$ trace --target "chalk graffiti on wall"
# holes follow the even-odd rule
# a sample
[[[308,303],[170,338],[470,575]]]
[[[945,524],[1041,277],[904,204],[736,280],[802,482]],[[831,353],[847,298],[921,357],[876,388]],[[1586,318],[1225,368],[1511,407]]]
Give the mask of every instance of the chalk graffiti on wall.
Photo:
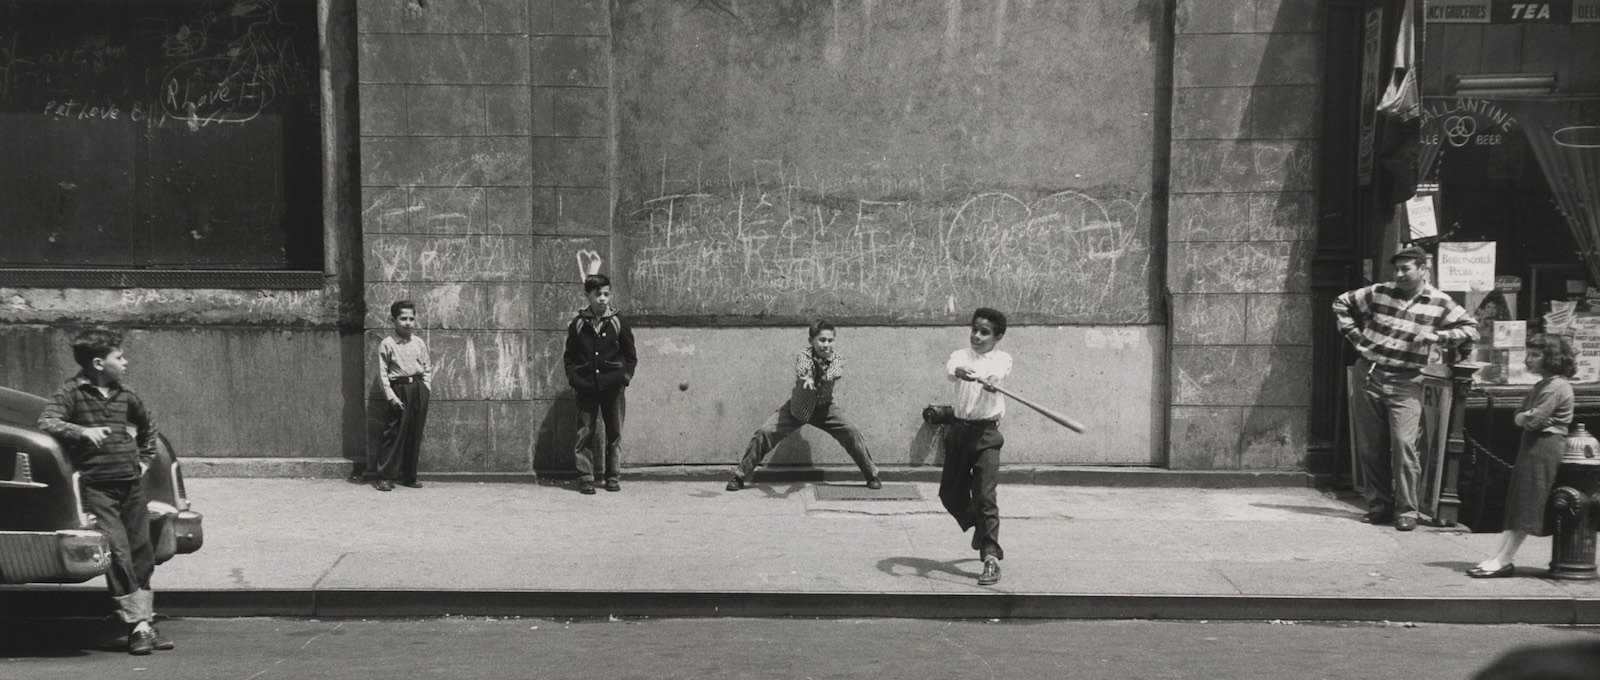
[[[977,305],[997,306],[1039,317],[1098,323],[1143,323],[1151,317],[1147,293],[1151,252],[1145,196],[1136,192],[1086,189],[1045,192],[968,190],[959,183],[921,177],[872,177],[858,174],[828,181],[745,181],[731,177],[688,185],[703,191],[673,191],[644,200],[631,212],[624,236],[632,308],[638,313],[670,315],[826,315],[838,317],[934,318]]]

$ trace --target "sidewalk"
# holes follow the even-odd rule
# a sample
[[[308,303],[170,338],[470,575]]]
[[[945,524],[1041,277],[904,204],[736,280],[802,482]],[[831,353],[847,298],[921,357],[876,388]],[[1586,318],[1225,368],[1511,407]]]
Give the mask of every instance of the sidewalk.
[[[1424,526],[1410,533],[1359,524],[1356,504],[1306,487],[1221,489],[1001,485],[1003,581],[993,588],[974,585],[981,565],[929,482],[897,483],[891,473],[889,487],[914,487],[922,500],[819,500],[814,483],[774,483],[726,493],[722,481],[624,481],[623,492],[581,496],[571,481],[530,484],[440,482],[383,493],[338,479],[195,478],[187,484],[196,509],[205,515],[206,542],[198,553],[179,556],[156,570],[159,610],[172,616],[420,616],[435,615],[626,616],[859,616],[1237,619],[1340,619],[1501,623],[1600,623],[1600,582],[1545,581],[1550,539],[1530,538],[1520,553],[1519,578],[1475,581],[1460,573],[1493,550],[1499,536]],[[98,612],[104,608],[101,579],[84,585],[0,590],[0,614]]]

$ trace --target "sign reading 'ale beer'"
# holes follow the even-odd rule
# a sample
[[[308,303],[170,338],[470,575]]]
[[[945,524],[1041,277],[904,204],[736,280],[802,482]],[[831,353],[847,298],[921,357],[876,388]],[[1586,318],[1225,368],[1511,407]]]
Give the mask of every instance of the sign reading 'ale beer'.
[[[1600,0],[1547,0],[1543,2],[1525,2],[1518,0],[1426,0],[1424,18],[1425,23],[1460,23],[1501,24],[1546,23],[1560,24],[1569,23],[1600,23]]]

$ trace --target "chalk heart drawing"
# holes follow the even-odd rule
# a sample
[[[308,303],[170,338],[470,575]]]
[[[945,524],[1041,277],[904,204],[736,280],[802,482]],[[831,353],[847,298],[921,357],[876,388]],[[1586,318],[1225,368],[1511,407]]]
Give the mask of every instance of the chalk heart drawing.
[[[633,212],[624,242],[635,310],[644,313],[743,315],[786,314],[871,315],[930,318],[978,305],[1086,322],[1143,323],[1150,319],[1149,286],[1151,251],[1143,194],[1116,190],[1100,196],[1068,190],[1028,199],[1006,192],[980,192],[950,199],[871,200],[833,196],[796,186],[735,187],[726,195],[697,192],[664,195],[646,201]]]
[[[594,275],[599,273],[602,267],[603,261],[600,255],[597,251],[589,250],[578,250],[576,255],[579,271],[579,279],[582,280],[588,276]]]

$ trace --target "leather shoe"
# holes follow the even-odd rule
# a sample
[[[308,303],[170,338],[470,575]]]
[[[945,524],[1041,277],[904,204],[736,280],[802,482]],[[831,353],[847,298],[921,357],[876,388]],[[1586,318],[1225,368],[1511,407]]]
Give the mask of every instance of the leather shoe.
[[[976,583],[983,586],[993,585],[997,583],[1001,580],[1001,571],[998,559],[992,557],[985,559],[983,571]]]
[[[423,484],[419,481],[413,480],[408,481],[402,480],[397,484],[410,488],[422,488]]]
[[[1478,579],[1489,578],[1508,578],[1514,576],[1515,572],[1514,564],[1507,564],[1496,570],[1485,570],[1475,567],[1466,571],[1466,575],[1472,578]]]
[[[1393,521],[1392,512],[1385,510],[1370,510],[1361,517],[1360,521],[1367,524],[1377,525],[1388,524]]]
[[[373,487],[377,490],[386,492],[394,490],[393,484],[387,480],[380,479],[373,482]]]
[[[1417,519],[1410,516],[1401,516],[1394,519],[1394,526],[1396,530],[1406,532],[1414,530],[1417,526]]]
[[[745,484],[739,477],[735,476],[729,481],[725,487],[725,491],[738,491],[745,488]]]
[[[151,626],[151,631],[154,637],[153,645],[155,650],[171,650],[175,649],[175,644],[169,639],[164,636],[155,626]]]
[[[583,480],[579,484],[578,490],[581,494],[592,495],[596,493],[596,489],[592,481]]]
[[[619,481],[615,479],[609,479],[604,482],[604,487],[607,492],[619,492],[621,488]]]
[[[878,490],[882,488],[882,481],[877,477],[871,477],[866,480],[866,488],[873,490]]]
[[[128,653],[135,655],[148,655],[154,651],[156,642],[156,636],[153,630],[137,630],[130,632],[128,639]]]

